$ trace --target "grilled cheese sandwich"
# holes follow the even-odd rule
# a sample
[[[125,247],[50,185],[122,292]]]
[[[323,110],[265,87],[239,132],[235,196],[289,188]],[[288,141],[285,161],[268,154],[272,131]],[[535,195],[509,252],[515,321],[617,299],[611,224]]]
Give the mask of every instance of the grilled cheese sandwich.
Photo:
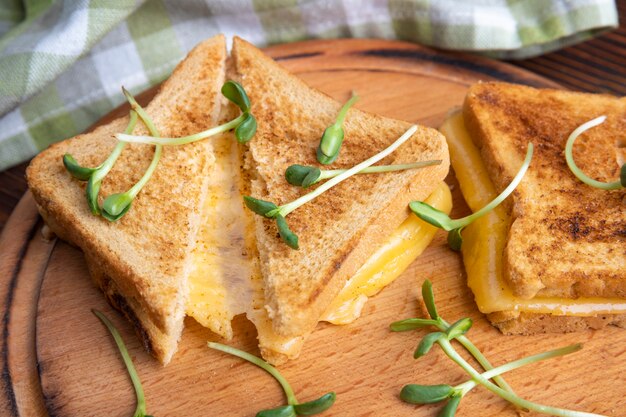
[[[548,282],[557,282],[557,277],[543,276],[544,284],[539,290],[529,291],[524,282],[512,281],[510,275],[511,263],[521,265],[516,269],[524,271],[528,256],[518,257],[510,252],[519,245],[520,235],[511,236],[512,224],[522,216],[526,217],[532,214],[521,210],[522,206],[540,205],[544,201],[529,199],[530,191],[525,191],[532,186],[536,195],[550,180],[550,188],[559,188],[551,181],[560,181],[561,189],[558,193],[572,193],[582,200],[588,191],[596,198],[597,192],[584,189],[585,185],[577,182],[573,187],[563,158],[562,165],[559,157],[553,161],[544,155],[539,161],[533,161],[529,170],[530,176],[522,181],[522,191],[514,193],[512,203],[499,206],[464,229],[462,251],[468,282],[480,311],[487,314],[492,323],[506,333],[532,333],[548,331],[572,331],[589,327],[597,328],[608,324],[625,325],[626,300],[618,290],[611,295],[601,290],[597,295],[588,292],[561,289]],[[536,112],[550,113],[549,106],[556,107],[555,113],[560,112],[560,102],[567,102],[569,93],[534,90],[530,88],[499,83],[487,83],[473,86],[463,109],[451,112],[440,129],[447,139],[451,156],[451,162],[468,206],[475,212],[495,198],[504,181],[501,177],[497,187],[491,178],[498,169],[490,140],[506,143],[511,135],[519,135],[516,130],[504,126],[526,123],[529,141],[533,141],[540,153],[545,151],[563,145],[568,133],[550,133],[550,124],[538,120],[534,125],[545,129],[545,133],[527,123],[530,117],[537,118]],[[608,259],[590,257],[588,249],[578,252],[578,262],[597,265],[588,269],[596,274],[593,280],[621,278],[626,285],[624,266],[626,255],[623,237],[616,233],[613,238],[603,241],[603,247],[612,247],[614,256]],[[541,246],[540,236],[546,236],[546,242],[552,239],[549,224],[562,215],[557,207],[546,213],[543,223],[527,229],[526,240],[537,242],[534,255],[541,254],[541,262],[552,254],[554,264],[565,257],[560,253],[578,245],[588,245],[583,241],[564,242],[561,246]],[[559,262],[560,267],[539,272],[546,275],[557,273],[566,274],[577,269],[576,262]],[[532,97],[536,100],[543,100],[546,95],[543,111],[537,103],[527,104],[534,109],[525,115],[524,97]],[[614,224],[626,226],[626,215],[616,206]],[[500,110],[487,112],[493,106],[503,109],[511,120],[499,122]],[[547,188],[542,194],[546,200],[555,198]],[[554,164],[558,164],[556,169],[564,174],[543,174],[542,170],[555,172]],[[467,128],[466,117],[471,117],[472,129]],[[609,208],[614,204],[614,194],[607,201]],[[475,138],[474,135],[489,135],[489,139]],[[575,286],[587,284],[583,278]],[[565,210],[575,211],[571,206],[563,206]],[[611,159],[603,161],[604,166],[611,163]],[[604,105],[612,100],[603,97]],[[485,163],[485,155],[489,155],[489,163]],[[570,129],[574,129],[577,124],[571,123]],[[476,127],[484,122],[487,127]],[[490,137],[499,133],[497,139]],[[594,216],[586,211],[585,216]]]

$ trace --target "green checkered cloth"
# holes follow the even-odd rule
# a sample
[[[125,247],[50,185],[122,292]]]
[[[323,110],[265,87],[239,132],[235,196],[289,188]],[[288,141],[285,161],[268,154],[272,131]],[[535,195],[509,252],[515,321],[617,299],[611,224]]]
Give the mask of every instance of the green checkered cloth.
[[[53,143],[81,132],[123,101],[120,85],[137,93],[163,80],[195,44],[217,33],[224,33],[229,38],[236,34],[259,46],[315,38],[367,37],[408,40],[444,49],[471,51],[499,58],[526,58],[587,39],[618,24],[617,8],[611,0],[243,0],[3,0],[0,4],[0,170],[26,160]]]

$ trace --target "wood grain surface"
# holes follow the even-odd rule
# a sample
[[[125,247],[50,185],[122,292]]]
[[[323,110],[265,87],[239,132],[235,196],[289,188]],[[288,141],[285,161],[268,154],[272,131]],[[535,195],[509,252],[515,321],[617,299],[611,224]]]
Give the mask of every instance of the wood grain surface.
[[[80,251],[57,240],[45,241],[31,195],[25,194],[0,237],[0,292],[2,320],[0,416],[131,416],[135,405],[130,381],[110,336],[89,310],[96,307],[113,319],[126,341],[145,387],[149,412],[157,416],[253,416],[259,409],[281,405],[284,400],[281,389],[267,374],[252,365],[206,348],[206,340],[216,340],[214,335],[188,318],[179,350],[170,365],[163,368],[143,351],[129,324],[112,310],[90,280]],[[441,315],[451,321],[469,315],[476,322],[469,336],[496,365],[530,354],[577,342],[586,343],[583,352],[523,368],[507,375],[507,379],[522,397],[548,404],[621,417],[626,406],[626,332],[615,328],[563,335],[502,336],[477,310],[466,284],[460,257],[448,249],[441,232],[430,247],[401,277],[368,303],[360,320],[344,327],[321,324],[305,345],[301,357],[280,368],[304,401],[333,390],[339,395],[336,404],[324,416],[435,416],[440,406],[413,406],[402,403],[397,395],[405,383],[461,383],[467,377],[436,348],[429,355],[416,362],[411,355],[424,331],[392,334],[387,327],[394,320],[423,315],[418,300],[419,286],[426,277],[432,279]],[[438,126],[450,107],[461,103],[468,85],[478,80],[498,79],[541,86],[555,86],[550,81],[508,65],[457,54],[443,54],[410,44],[381,41],[346,40],[309,42],[268,48],[268,53],[313,86],[341,100],[355,88],[362,98],[357,107],[392,117]],[[464,399],[457,416],[516,416],[515,410],[503,400],[479,388]],[[254,327],[240,316],[234,325],[237,336],[230,344],[258,355]],[[454,192],[454,217],[468,213],[452,173],[447,180]],[[141,96],[142,102],[148,101],[154,90]]]

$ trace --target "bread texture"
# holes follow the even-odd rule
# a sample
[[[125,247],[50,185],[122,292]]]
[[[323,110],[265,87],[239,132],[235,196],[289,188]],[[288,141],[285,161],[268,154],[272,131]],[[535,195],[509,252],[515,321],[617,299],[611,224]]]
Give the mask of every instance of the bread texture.
[[[528,335],[540,333],[567,333],[581,331],[588,329],[601,329],[609,325],[617,326],[622,328],[626,328],[626,314],[602,314],[595,316],[561,316],[546,314],[507,311],[509,312],[498,312],[486,315],[491,323],[503,333],[509,335]]]
[[[535,151],[529,170],[506,204],[512,221],[504,254],[504,276],[514,294],[522,298],[553,297],[573,299],[581,297],[626,298],[626,211],[624,207],[625,190],[603,191],[583,184],[569,170],[565,161],[564,151],[567,138],[576,127],[601,115],[608,115],[605,123],[588,131],[578,139],[574,148],[574,158],[578,166],[590,176],[601,181],[613,181],[619,177],[619,145],[626,127],[626,99],[603,95],[534,88],[503,83],[479,83],[471,86],[464,103],[463,112],[465,123],[472,139],[479,148],[489,174],[497,190],[502,191],[519,170],[529,143],[534,143]],[[522,315],[520,332],[532,332],[531,328],[547,327],[536,316]],[[568,325],[575,329],[583,326],[596,327],[591,321],[567,319]]]
[[[412,199],[424,200],[445,177],[449,168],[449,158],[445,138],[436,130],[420,126],[411,139],[379,164],[407,163],[421,160],[440,159],[442,164],[424,169],[373,175],[357,175],[338,185],[287,216],[288,225],[299,236],[300,250],[292,250],[277,235],[276,223],[272,220],[254,215],[256,241],[265,287],[266,308],[278,334],[286,336],[304,335],[313,330],[319,318],[347,280],[409,214],[408,204]],[[285,169],[292,164],[321,166],[316,161],[315,152],[324,129],[334,121],[341,104],[322,93],[309,87],[246,41],[235,37],[232,54],[236,78],[248,91],[258,126],[256,136],[243,151],[244,180],[251,196],[281,205],[311,191],[289,185],[284,178]],[[348,112],[345,122],[345,137],[339,158],[328,169],[351,167],[377,153],[389,145],[410,127],[409,123],[373,115],[354,108]]]
[[[200,219],[200,210],[206,195],[208,174],[214,161],[209,140],[182,146],[165,147],[154,175],[135,199],[129,212],[114,224],[89,212],[85,196],[85,183],[74,179],[63,166],[62,156],[70,152],[82,166],[97,166],[108,156],[117,142],[113,135],[124,130],[128,121],[127,116],[92,131],[58,143],[38,155],[27,168],[27,180],[42,216],[53,232],[63,239],[81,248],[85,254],[91,275],[113,306],[123,312],[134,324],[147,350],[165,365],[174,353],[182,331],[187,293],[187,276],[191,267],[190,255],[194,246]],[[217,36],[198,45],[178,66],[146,109],[163,137],[185,136],[214,126],[218,120],[221,103],[219,90],[224,81],[226,50],[224,36]],[[128,144],[112,170],[102,183],[101,196],[126,191],[140,179],[152,158],[154,146]],[[134,134],[148,134],[139,121]]]

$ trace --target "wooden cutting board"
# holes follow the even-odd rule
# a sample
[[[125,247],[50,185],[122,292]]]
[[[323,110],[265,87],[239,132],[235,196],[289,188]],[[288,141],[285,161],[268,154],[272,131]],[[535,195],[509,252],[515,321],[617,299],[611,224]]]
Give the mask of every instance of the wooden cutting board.
[[[131,416],[136,402],[126,371],[111,338],[89,309],[100,309],[113,319],[126,341],[145,387],[149,413],[159,416],[253,416],[258,410],[284,404],[283,392],[270,376],[252,365],[207,348],[206,342],[217,338],[189,318],[178,351],[170,365],[164,368],[143,351],[129,324],[112,310],[91,282],[81,252],[59,240],[47,242],[42,237],[41,224],[31,195],[27,193],[15,210],[0,239],[0,291],[2,323],[0,412],[4,416]],[[402,403],[397,396],[404,383],[460,383],[468,378],[436,348],[417,362],[411,354],[425,332],[390,333],[387,326],[395,320],[422,315],[417,299],[422,280],[432,279],[441,315],[451,321],[469,315],[475,322],[469,336],[496,365],[534,353],[577,342],[585,343],[583,352],[533,365],[506,375],[507,379],[521,396],[541,403],[616,416],[626,415],[626,331],[615,328],[571,334],[524,336],[502,336],[477,310],[466,284],[460,256],[447,248],[442,232],[424,254],[397,280],[368,303],[360,320],[343,328],[321,323],[307,342],[300,358],[280,368],[302,400],[309,400],[329,391],[337,392],[337,402],[324,416],[435,416],[440,406],[413,406]],[[267,52],[309,84],[337,98],[344,99],[352,89],[360,93],[359,108],[396,118],[438,127],[450,107],[461,104],[468,85],[479,80],[502,80],[539,86],[555,86],[547,80],[502,63],[460,54],[448,54],[407,43],[363,40],[310,41],[268,48]],[[457,416],[515,416],[516,412],[509,404],[481,388],[464,398]],[[236,319],[236,337],[230,344],[256,354],[255,328],[244,319]],[[447,180],[453,189],[455,218],[468,213],[452,173]],[[154,94],[154,89],[141,96],[144,103]],[[127,111],[123,108],[104,120]]]

